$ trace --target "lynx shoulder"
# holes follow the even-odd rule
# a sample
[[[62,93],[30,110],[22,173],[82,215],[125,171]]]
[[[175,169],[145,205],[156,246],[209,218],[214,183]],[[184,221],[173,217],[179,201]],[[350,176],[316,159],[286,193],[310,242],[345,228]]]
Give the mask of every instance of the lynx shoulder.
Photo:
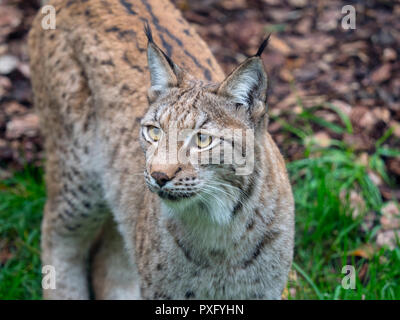
[[[54,266],[57,273],[56,290],[44,290],[44,298],[73,299],[89,299],[88,271],[96,299],[142,298],[147,299],[278,299],[283,291],[292,260],[294,229],[294,208],[292,194],[283,158],[267,131],[267,77],[261,56],[267,41],[262,44],[258,52],[244,61],[226,77],[207,46],[169,1],[149,0],[79,0],[49,0],[56,13],[56,30],[44,30],[41,25],[42,13],[37,14],[29,38],[32,82],[35,106],[41,120],[42,132],[45,140],[47,200],[42,223],[42,264]]]

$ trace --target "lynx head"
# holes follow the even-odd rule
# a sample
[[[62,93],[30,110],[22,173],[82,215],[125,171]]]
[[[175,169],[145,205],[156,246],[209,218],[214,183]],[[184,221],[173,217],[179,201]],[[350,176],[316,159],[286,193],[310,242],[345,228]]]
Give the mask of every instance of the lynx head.
[[[267,43],[268,37],[263,43],[255,56],[249,58],[241,64],[220,84],[203,83],[178,66],[154,43],[150,30],[147,25],[145,29],[148,39],[147,53],[151,84],[148,91],[149,109],[141,123],[141,143],[146,155],[145,179],[149,189],[159,195],[166,207],[175,212],[187,213],[191,211],[206,211],[211,220],[221,223],[228,222],[232,213],[239,202],[244,200],[250,184],[254,183],[254,156],[257,152],[257,142],[265,131],[267,77],[260,56]]]

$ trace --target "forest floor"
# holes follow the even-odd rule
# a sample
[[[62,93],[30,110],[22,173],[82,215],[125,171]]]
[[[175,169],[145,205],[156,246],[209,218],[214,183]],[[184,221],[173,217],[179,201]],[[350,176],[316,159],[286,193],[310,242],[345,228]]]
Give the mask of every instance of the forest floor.
[[[286,159],[296,201],[296,243],[294,264],[284,297],[291,299],[400,299],[400,75],[400,3],[387,0],[355,1],[327,0],[314,1],[298,0],[208,0],[200,1],[174,0],[175,4],[207,43],[227,74],[247,56],[254,54],[265,35],[272,32],[269,45],[263,57],[269,76],[269,99],[270,131]],[[0,299],[41,299],[39,246],[41,213],[46,198],[42,170],[44,158],[38,120],[32,109],[32,95],[26,38],[32,20],[39,7],[36,1],[6,0],[0,3]],[[356,8],[356,29],[344,30],[341,25],[343,6],[351,4]],[[346,265],[354,266],[356,273],[356,289],[344,289],[342,268]]]

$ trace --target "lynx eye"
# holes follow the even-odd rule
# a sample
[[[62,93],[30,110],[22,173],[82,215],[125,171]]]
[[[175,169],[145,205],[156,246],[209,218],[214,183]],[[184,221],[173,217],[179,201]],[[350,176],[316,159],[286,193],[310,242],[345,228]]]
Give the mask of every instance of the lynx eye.
[[[208,135],[200,133],[197,133],[195,140],[197,147],[201,149],[206,147],[210,145],[212,141],[212,137]]]
[[[153,126],[148,126],[147,129],[147,133],[150,139],[156,142],[160,140],[161,136],[161,129]]]

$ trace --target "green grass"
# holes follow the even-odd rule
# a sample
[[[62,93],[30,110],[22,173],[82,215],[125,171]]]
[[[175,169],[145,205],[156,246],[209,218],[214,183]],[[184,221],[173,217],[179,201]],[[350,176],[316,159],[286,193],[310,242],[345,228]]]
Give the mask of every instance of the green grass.
[[[392,134],[389,129],[376,143],[375,153],[369,156],[368,164],[359,160],[359,156],[351,147],[340,141],[332,140],[329,146],[321,147],[312,138],[315,129],[324,129],[334,133],[353,132],[350,121],[342,114],[328,106],[332,110],[339,113],[341,124],[328,123],[314,115],[316,109],[308,109],[293,117],[274,119],[282,123],[282,131],[287,135],[285,143],[299,143],[302,147],[302,159],[289,163],[288,169],[292,182],[296,205],[296,240],[295,255],[292,275],[288,283],[288,299],[400,299],[400,249],[377,248],[375,244],[379,225],[366,232],[362,227],[364,214],[373,211],[379,216],[382,205],[382,201],[379,191],[367,174],[369,170],[378,173],[388,185],[393,183],[386,172],[384,161],[385,157],[400,156],[400,151],[389,149],[385,144]],[[9,252],[11,257],[0,268],[0,299],[41,299],[39,246],[41,214],[45,199],[45,194],[41,170],[26,169],[10,179],[0,182],[0,253]],[[356,270],[356,288],[346,290],[340,285],[344,275],[341,272],[344,265],[353,265]],[[353,217],[353,208],[349,195],[351,191],[358,193],[364,202],[357,217]],[[369,247],[368,255],[363,257],[353,254],[354,250],[366,247]]]
[[[294,184],[294,191],[296,206],[296,238],[295,261],[294,269],[297,273],[297,282],[289,281],[289,287],[295,288],[296,292],[293,298],[300,299],[400,299],[400,248],[393,250],[375,248],[375,236],[379,226],[367,232],[362,231],[363,213],[353,219],[352,214],[353,210],[346,195],[351,190],[358,190],[365,202],[364,212],[371,211],[379,212],[382,202],[378,191],[368,176],[366,168],[356,162],[352,155],[340,150],[330,150],[323,150],[320,157],[297,161],[289,164],[288,168]],[[340,272],[345,265],[355,265],[356,275],[360,275],[362,268],[368,268],[366,274],[361,278],[357,277],[356,290],[344,290],[341,286],[341,281],[344,275]],[[352,256],[351,252],[367,244],[372,248],[372,255],[369,259]]]
[[[39,244],[40,238],[40,225],[43,207],[45,200],[45,193],[44,184],[42,178],[42,170],[27,169],[22,172],[16,173],[14,177],[0,182],[0,257],[7,254],[10,257],[3,263],[0,259],[0,299],[41,299],[41,274]]]
[[[288,295],[290,299],[400,299],[400,249],[378,248],[376,244],[376,235],[380,228],[379,224],[370,230],[361,227],[366,213],[375,212],[379,218],[383,202],[379,190],[371,180],[367,171],[375,171],[388,185],[394,185],[386,171],[384,157],[400,156],[400,151],[388,148],[383,144],[393,135],[390,129],[376,142],[374,154],[368,156],[368,163],[360,162],[359,155],[352,148],[341,141],[331,139],[329,146],[321,147],[319,142],[313,139],[314,129],[324,129],[331,133],[352,133],[353,129],[349,119],[330,106],[326,107],[340,114],[341,125],[329,123],[313,115],[316,110],[326,108],[322,106],[302,111],[288,122],[281,117],[275,120],[280,121],[285,133],[289,133],[286,138],[286,143],[299,143],[304,149],[302,159],[289,163],[288,168],[292,183],[296,206],[296,240],[294,264],[295,276],[288,284]],[[345,290],[340,283],[345,274],[340,273],[344,265],[353,265],[356,271],[356,288]],[[356,192],[360,197],[363,204],[357,207],[351,204],[350,191]],[[369,248],[368,255],[361,257],[352,253],[358,249],[366,251],[362,248]],[[358,215],[353,215],[354,208],[358,209]]]

